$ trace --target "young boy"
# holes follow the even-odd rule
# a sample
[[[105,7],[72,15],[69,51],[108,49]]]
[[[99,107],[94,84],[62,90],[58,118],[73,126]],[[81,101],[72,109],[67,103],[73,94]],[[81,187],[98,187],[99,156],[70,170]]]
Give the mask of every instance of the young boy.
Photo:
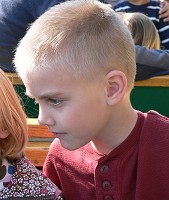
[[[107,5],[94,0],[76,0],[63,3],[52,8],[36,20],[18,46],[14,60],[16,68],[26,87],[26,92],[29,97],[34,98],[39,105],[39,123],[47,125],[56,138],[52,144],[44,166],[44,173],[62,190],[67,200],[137,200],[160,200],[169,199],[169,175],[168,171],[169,161],[169,119],[153,111],[146,113],[134,110],[130,102],[130,93],[133,87],[136,71],[134,43],[130,33],[117,14]]]
[[[169,49],[169,23],[167,22],[165,22],[161,19],[159,19],[159,12],[161,8],[159,2],[150,0],[128,0],[130,1],[125,1],[116,5],[113,9],[117,12],[140,12],[146,14],[152,22],[153,22],[157,29],[160,37],[161,43],[161,47],[167,49]]]

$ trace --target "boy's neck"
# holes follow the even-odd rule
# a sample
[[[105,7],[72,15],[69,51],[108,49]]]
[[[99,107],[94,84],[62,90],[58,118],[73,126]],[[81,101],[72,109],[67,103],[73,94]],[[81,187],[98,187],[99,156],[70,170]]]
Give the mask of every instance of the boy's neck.
[[[151,1],[149,0],[129,0],[129,4],[130,3],[134,5],[139,5],[137,6],[142,5],[149,3]]]
[[[109,127],[104,133],[102,139],[101,137],[96,139],[93,141],[91,141],[91,146],[97,151],[105,155],[107,155],[118,146],[129,136],[135,125],[137,121],[138,116],[136,111],[131,107],[133,106],[128,106],[125,108],[126,107],[122,107],[122,110],[120,115],[116,114],[115,118],[114,119],[112,118],[110,125],[107,125],[107,127]]]

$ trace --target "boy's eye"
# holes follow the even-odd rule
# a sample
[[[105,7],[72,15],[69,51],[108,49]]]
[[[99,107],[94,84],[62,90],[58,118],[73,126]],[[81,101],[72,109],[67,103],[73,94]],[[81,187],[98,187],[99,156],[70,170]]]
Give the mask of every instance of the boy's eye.
[[[60,99],[50,99],[48,100],[49,104],[56,106],[57,105],[59,105],[64,101]]]

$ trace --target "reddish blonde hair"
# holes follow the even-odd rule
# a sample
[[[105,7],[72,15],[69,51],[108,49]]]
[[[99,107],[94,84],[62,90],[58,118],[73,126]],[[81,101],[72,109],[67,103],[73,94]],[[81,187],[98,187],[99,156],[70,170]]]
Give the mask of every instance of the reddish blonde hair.
[[[18,97],[11,82],[2,70],[0,70],[0,158],[5,157],[11,158],[13,159],[18,158],[20,154],[24,149],[26,145],[28,137],[27,132],[27,125],[26,116],[23,110]],[[6,138],[1,137],[4,131],[9,133],[9,134]]]

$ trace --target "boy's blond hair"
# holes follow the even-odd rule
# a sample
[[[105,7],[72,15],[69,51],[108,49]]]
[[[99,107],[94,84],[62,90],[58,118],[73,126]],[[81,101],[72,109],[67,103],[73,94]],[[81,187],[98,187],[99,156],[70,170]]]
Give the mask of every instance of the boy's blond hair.
[[[121,17],[121,18],[127,26],[129,29],[133,37],[135,44],[138,45],[144,46],[150,49],[160,49],[160,38],[157,30],[155,26],[151,20],[144,14],[136,12],[134,13],[125,13],[121,12],[123,13],[118,13]]]
[[[21,154],[26,145],[28,136],[27,135],[27,126],[26,117],[24,112],[22,108],[18,97],[15,91],[11,82],[2,70],[0,70],[0,158],[1,158],[5,157],[14,159],[20,157],[20,152]],[[2,134],[6,132],[10,134],[6,137],[4,138],[3,139]]]
[[[135,49],[133,40],[129,31],[121,21],[118,15],[113,11],[111,7],[96,0],[76,0],[72,1],[67,1],[51,8],[38,19],[36,20],[20,43],[16,52],[14,61],[16,69],[22,78],[22,73],[29,72],[35,69],[44,69],[48,68],[68,71],[76,78],[85,78],[89,80],[92,80],[100,75],[105,74],[114,69],[122,71],[125,73],[128,80],[128,87],[132,88],[134,82],[136,70],[135,57]]]

